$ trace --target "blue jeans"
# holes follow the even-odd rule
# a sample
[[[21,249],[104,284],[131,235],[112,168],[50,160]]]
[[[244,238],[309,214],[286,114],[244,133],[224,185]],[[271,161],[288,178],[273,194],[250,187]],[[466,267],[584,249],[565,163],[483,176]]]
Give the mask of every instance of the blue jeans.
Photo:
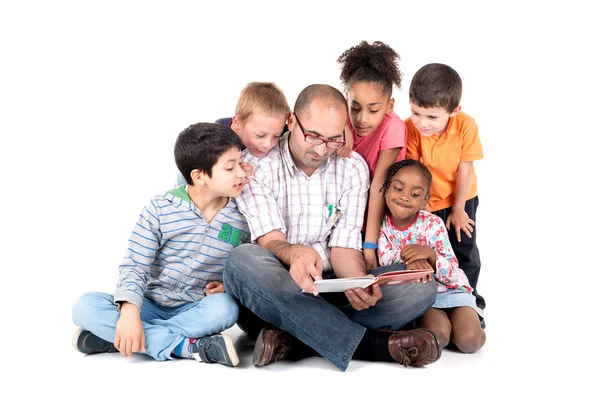
[[[238,306],[229,294],[217,293],[208,296],[200,301],[189,303],[176,307],[162,307],[144,297],[140,315],[144,330],[146,345],[146,353],[157,360],[165,360],[172,359],[171,352],[184,338],[197,338],[220,332],[232,326],[236,321],[238,314]],[[116,332],[116,326],[120,313],[117,309],[112,295],[101,293],[93,292],[82,295],[73,308],[73,322],[78,326],[113,344]]]
[[[286,331],[313,349],[341,370],[345,371],[366,330],[389,329],[396,330],[422,315],[434,302],[437,292],[435,282],[382,287],[383,298],[374,306],[362,311],[355,311],[349,303],[340,306],[333,305],[321,296],[315,297],[311,294],[303,294],[286,269],[273,253],[255,244],[243,244],[234,249],[226,262],[223,275],[226,291],[260,318]],[[374,275],[393,270],[405,269],[404,263],[370,270]]]

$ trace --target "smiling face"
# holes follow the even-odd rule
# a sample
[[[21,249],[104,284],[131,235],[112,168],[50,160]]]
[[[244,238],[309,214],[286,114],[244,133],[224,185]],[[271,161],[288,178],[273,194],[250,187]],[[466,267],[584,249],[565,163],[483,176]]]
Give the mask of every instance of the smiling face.
[[[414,125],[422,136],[427,137],[435,135],[439,136],[445,132],[448,125],[449,118],[455,116],[460,110],[460,105],[455,111],[450,113],[445,109],[441,107],[436,107],[428,108],[420,107],[412,102],[410,103],[411,109],[411,120]]]
[[[264,156],[276,145],[284,130],[286,119],[281,117],[276,117],[261,113],[255,113],[246,120],[242,122],[237,116],[233,116],[231,127],[238,135],[250,153],[254,156],[259,158]]]
[[[377,83],[371,82],[355,82],[348,90],[346,94],[350,111],[350,120],[358,136],[366,136],[373,132],[382,122],[386,114],[393,111],[394,100]]]
[[[429,186],[426,178],[418,168],[413,166],[405,166],[398,170],[392,178],[389,187],[385,193],[385,200],[395,225],[400,229],[404,229],[412,223],[416,215],[427,203],[429,199]]]
[[[241,156],[241,151],[236,147],[232,147],[220,155],[216,163],[212,168],[210,178],[208,175],[197,170],[192,171],[192,175],[197,176],[198,181],[193,183],[202,185],[203,190],[208,190],[216,197],[234,197],[240,194],[242,187],[242,182],[245,174],[240,166]]]

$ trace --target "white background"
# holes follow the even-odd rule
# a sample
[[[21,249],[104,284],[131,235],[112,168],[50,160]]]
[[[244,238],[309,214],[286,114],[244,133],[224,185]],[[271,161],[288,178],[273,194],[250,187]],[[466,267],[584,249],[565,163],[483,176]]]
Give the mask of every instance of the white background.
[[[335,393],[384,397],[453,395],[488,398],[510,393],[533,394],[578,394],[586,391],[597,354],[596,308],[591,299],[598,262],[595,256],[598,218],[594,193],[598,168],[595,162],[598,130],[598,22],[585,2],[348,1],[344,2],[210,2],[48,2],[23,1],[0,5],[0,124],[2,320],[2,364],[7,368],[0,391],[17,390],[13,396],[54,395],[66,398],[122,398],[135,395],[231,398],[239,395],[318,398]],[[464,82],[462,108],[478,122],[485,158],[475,164],[479,180],[478,240],[483,264],[479,287],[489,304],[486,312],[488,343],[476,356],[445,352],[439,362],[423,369],[405,369],[397,365],[356,362],[343,374],[320,358],[257,369],[250,364],[251,347],[241,348],[242,365],[235,369],[184,361],[158,363],[140,355],[126,361],[116,355],[82,356],[71,349],[71,308],[80,294],[89,291],[113,292],[118,266],[139,211],[153,195],[173,187],[176,175],[172,146],[178,133],[192,123],[232,116],[239,92],[249,81],[274,81],[283,89],[292,107],[299,92],[310,83],[327,83],[340,88],[338,56],[362,40],[381,40],[399,51],[404,78],[401,90],[394,89],[395,111],[402,118],[409,117],[408,90],[413,73],[425,63],[442,62],[456,68]]]

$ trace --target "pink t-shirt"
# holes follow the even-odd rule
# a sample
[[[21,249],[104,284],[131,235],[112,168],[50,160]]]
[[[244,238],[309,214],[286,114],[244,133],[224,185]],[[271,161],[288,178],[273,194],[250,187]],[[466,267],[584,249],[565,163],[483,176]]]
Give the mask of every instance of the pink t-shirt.
[[[366,161],[368,165],[370,173],[370,178],[372,181],[377,164],[380,151],[388,149],[402,147],[396,161],[400,161],[405,158],[407,137],[407,128],[403,120],[398,117],[394,112],[386,115],[381,123],[373,132],[366,136],[362,137],[358,136],[350,121],[349,123],[354,139],[354,146],[353,150],[359,153]]]

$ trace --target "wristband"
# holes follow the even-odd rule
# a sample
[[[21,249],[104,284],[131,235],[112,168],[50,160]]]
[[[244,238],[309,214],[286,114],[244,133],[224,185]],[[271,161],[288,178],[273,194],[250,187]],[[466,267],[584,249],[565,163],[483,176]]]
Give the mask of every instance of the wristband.
[[[364,242],[363,245],[363,249],[377,249],[377,244],[376,244],[372,242]]]

